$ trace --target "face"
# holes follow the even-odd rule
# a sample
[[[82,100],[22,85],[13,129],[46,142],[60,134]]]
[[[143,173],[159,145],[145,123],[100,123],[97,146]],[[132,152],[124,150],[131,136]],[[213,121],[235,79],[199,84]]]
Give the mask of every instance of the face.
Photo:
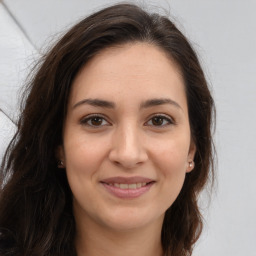
[[[135,43],[104,50],[90,61],[79,73],[73,83],[68,105],[67,115],[64,126],[63,145],[59,150],[59,157],[64,163],[68,179],[73,195],[73,205],[75,220],[85,223],[93,223],[101,227],[117,230],[136,229],[154,223],[162,224],[165,211],[171,206],[177,197],[182,187],[186,173],[193,169],[188,163],[193,159],[195,152],[195,147],[191,139],[187,105],[183,79],[175,63],[170,60],[167,55],[155,46],[144,43]]]

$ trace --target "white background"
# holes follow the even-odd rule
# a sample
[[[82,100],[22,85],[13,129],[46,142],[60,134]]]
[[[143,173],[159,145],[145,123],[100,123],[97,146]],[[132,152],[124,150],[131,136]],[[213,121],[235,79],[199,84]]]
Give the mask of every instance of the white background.
[[[208,79],[211,85],[217,107],[217,116],[216,141],[218,156],[217,182],[209,208],[204,210],[206,223],[204,232],[194,252],[194,256],[256,256],[256,141],[256,14],[256,0],[170,0],[168,1],[143,1],[146,6],[151,5],[149,9],[163,12],[160,7],[165,8],[181,30],[189,37],[199,55]],[[55,0],[5,0],[0,2],[0,107],[3,111],[0,115],[0,159],[13,131],[14,126],[10,119],[15,119],[18,113],[17,96],[20,88],[31,65],[45,48],[61,33],[81,18],[103,6],[115,1]]]

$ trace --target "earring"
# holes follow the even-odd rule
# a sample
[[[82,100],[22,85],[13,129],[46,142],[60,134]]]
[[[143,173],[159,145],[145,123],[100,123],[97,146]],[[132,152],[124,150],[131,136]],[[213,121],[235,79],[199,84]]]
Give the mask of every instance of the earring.
[[[193,168],[194,166],[194,161],[192,160],[190,161],[189,162],[189,168]]]
[[[64,168],[64,164],[62,160],[58,160],[58,168]]]

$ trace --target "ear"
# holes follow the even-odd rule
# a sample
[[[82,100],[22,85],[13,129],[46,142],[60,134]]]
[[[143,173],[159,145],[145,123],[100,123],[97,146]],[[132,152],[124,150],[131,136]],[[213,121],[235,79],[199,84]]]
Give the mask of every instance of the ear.
[[[193,139],[191,139],[188,155],[187,160],[187,167],[186,171],[187,173],[191,172],[194,168],[195,164],[194,162],[194,158],[196,153],[196,147],[195,143]]]
[[[55,152],[56,160],[57,158],[58,168],[65,168],[65,157],[63,145],[61,145],[57,147]]]

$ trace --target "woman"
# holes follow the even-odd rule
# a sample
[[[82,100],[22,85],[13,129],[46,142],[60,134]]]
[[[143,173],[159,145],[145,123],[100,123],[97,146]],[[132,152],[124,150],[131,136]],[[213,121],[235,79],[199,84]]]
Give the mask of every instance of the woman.
[[[202,220],[197,203],[198,195],[209,179],[213,160],[211,128],[214,104],[197,57],[187,40],[168,18],[155,14],[150,14],[133,4],[119,4],[102,10],[84,19],[65,34],[43,59],[42,63],[35,73],[28,89],[28,95],[18,125],[18,132],[9,147],[3,163],[2,188],[0,202],[0,241],[1,255],[131,255],[191,255],[193,246],[202,231]]]

